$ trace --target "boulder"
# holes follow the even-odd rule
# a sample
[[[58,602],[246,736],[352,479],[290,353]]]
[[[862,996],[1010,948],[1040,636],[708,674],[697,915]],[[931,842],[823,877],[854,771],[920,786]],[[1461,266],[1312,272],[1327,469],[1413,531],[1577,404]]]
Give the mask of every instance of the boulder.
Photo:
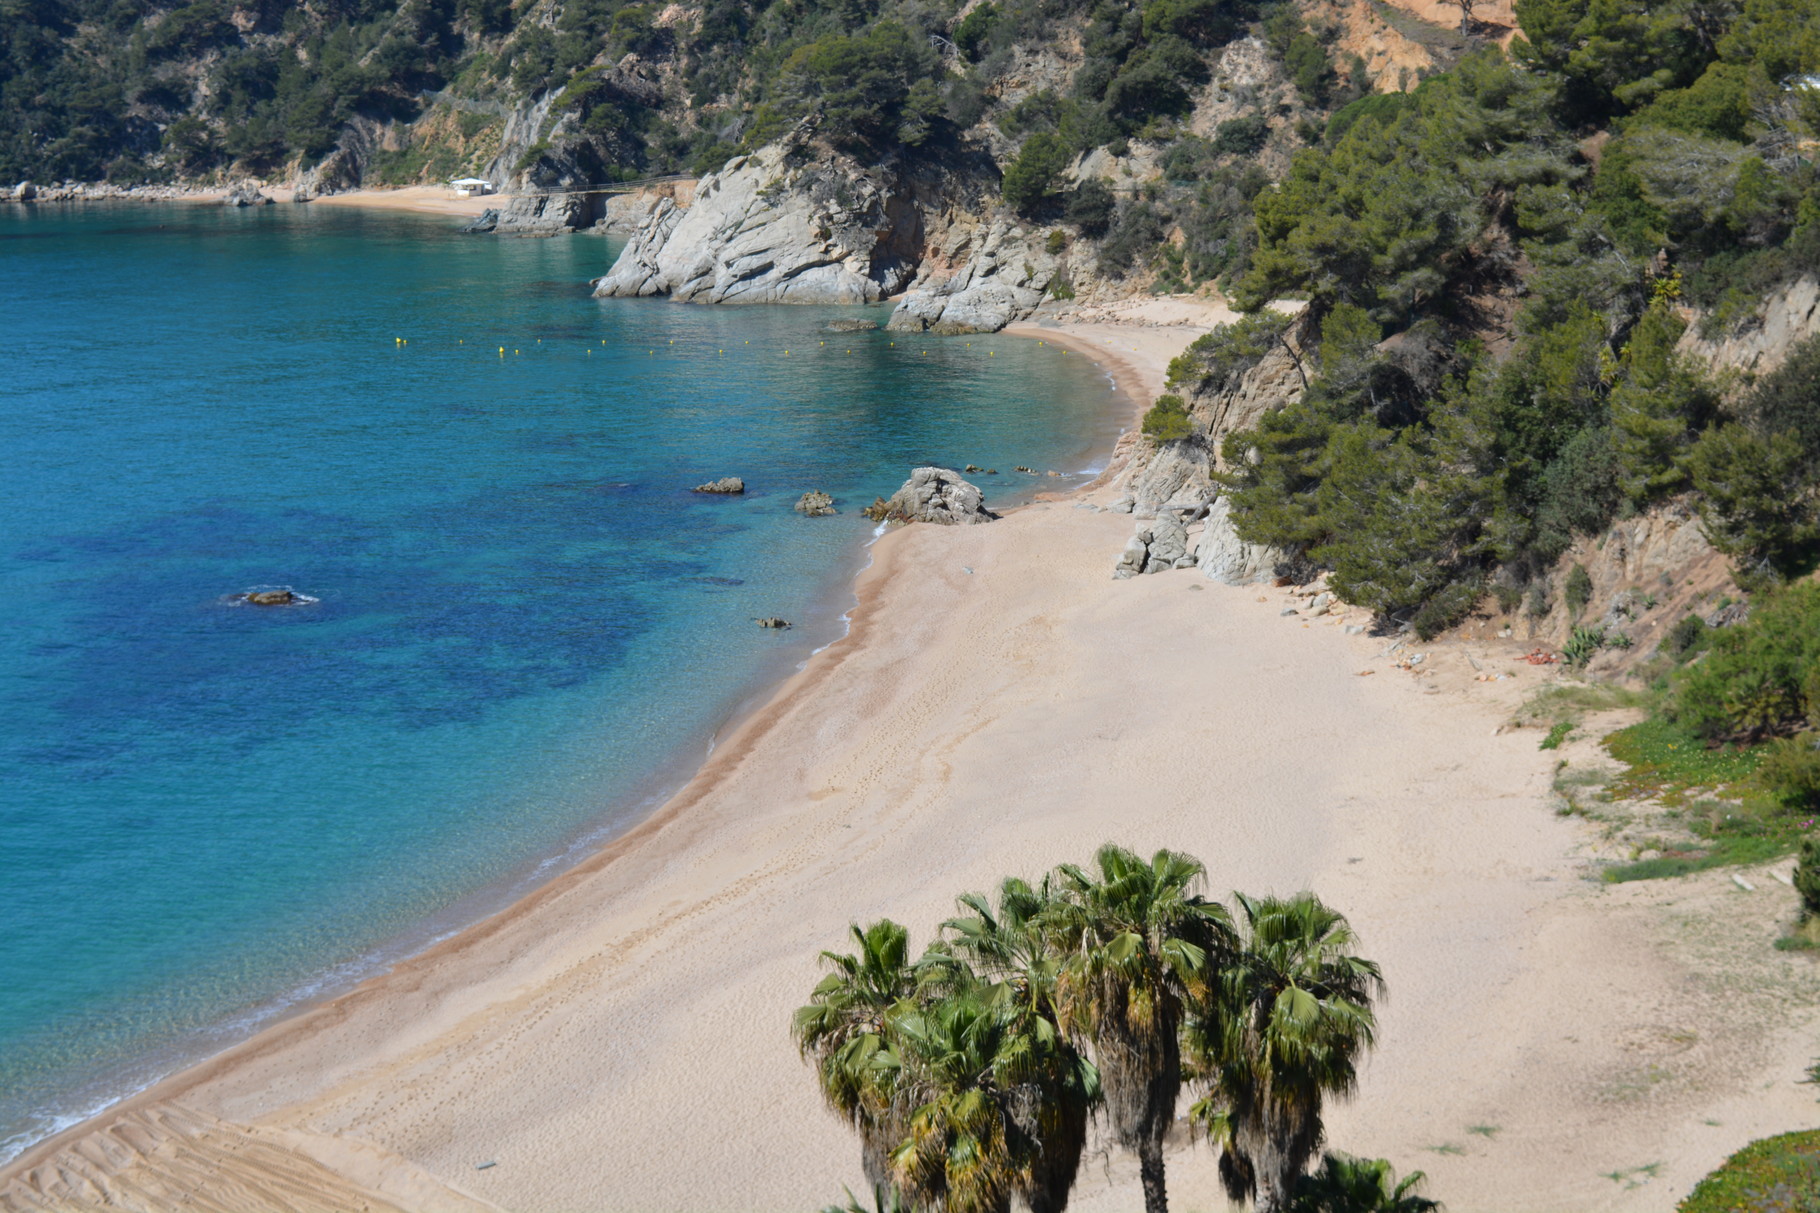
[[[1209,579],[1232,585],[1252,584],[1271,577],[1277,564],[1283,559],[1283,553],[1271,547],[1247,543],[1238,536],[1230,518],[1230,505],[1223,495],[1210,505],[1195,555],[1195,563]]]
[[[787,621],[779,617],[764,617],[753,620],[762,628],[773,629],[789,629],[792,625]]]
[[[863,319],[839,319],[829,323],[826,327],[826,331],[836,333],[870,332],[879,330],[881,326],[876,321]]]
[[[222,204],[231,207],[244,207],[270,205],[274,200],[264,194],[255,186],[250,183],[243,183],[232,188],[222,199]]]
[[[1179,517],[1171,513],[1164,513],[1159,515],[1151,525],[1151,537],[1146,558],[1145,572],[1154,573],[1177,567],[1177,563],[1188,558],[1187,531]]]
[[[487,208],[471,221],[460,229],[463,233],[476,234],[494,232],[498,227],[501,215],[499,210],[495,208]]]
[[[1188,551],[1186,526],[1177,514],[1165,513],[1152,520],[1137,521],[1135,532],[1120,555],[1113,572],[1114,579],[1126,579],[1145,573],[1157,573],[1175,568],[1192,567],[1194,562]]]
[[[928,522],[940,525],[971,525],[995,520],[998,516],[985,507],[982,491],[951,470],[933,466],[914,469],[908,480],[886,501],[869,508],[867,516],[895,522]]]
[[[838,513],[834,506],[832,497],[824,492],[817,490],[812,490],[802,495],[794,507],[796,511],[810,517],[834,515]]]
[[[299,600],[299,596],[289,589],[277,589],[273,590],[247,592],[243,597],[248,604],[260,606],[279,606],[296,604]]]
[[[1122,551],[1113,571],[1113,579],[1128,579],[1142,573],[1146,562],[1151,535],[1150,529],[1141,524]]]
[[[33,201],[38,195],[38,187],[28,181],[19,183],[14,193],[15,199],[20,202],[26,202]]]
[[[746,491],[743,479],[739,477],[723,477],[694,487],[692,491],[697,493],[714,494],[742,494]]]

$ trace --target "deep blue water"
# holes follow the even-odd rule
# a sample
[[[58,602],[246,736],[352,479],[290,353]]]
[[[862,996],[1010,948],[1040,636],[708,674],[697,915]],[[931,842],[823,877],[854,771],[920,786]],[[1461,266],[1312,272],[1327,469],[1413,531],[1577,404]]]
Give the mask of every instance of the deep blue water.
[[[0,208],[0,293],[7,315],[0,373],[0,1133],[0,1158],[53,1123],[140,1084],[491,909],[635,817],[700,760],[716,728],[819,643],[835,638],[870,527],[856,511],[922,462],[999,467],[980,483],[1001,503],[1032,486],[1014,464],[1075,471],[1110,442],[1107,381],[1079,358],[1029,341],[826,334],[832,308],[719,309],[588,297],[611,252],[598,237],[516,240],[459,236],[451,220],[298,207]],[[296,608],[251,608],[231,596],[261,586],[289,586],[319,600]],[[841,516],[804,520],[789,507],[809,487],[834,493]],[[744,498],[702,498],[688,487],[726,473],[748,479]],[[775,613],[799,625],[781,636],[750,622]]]

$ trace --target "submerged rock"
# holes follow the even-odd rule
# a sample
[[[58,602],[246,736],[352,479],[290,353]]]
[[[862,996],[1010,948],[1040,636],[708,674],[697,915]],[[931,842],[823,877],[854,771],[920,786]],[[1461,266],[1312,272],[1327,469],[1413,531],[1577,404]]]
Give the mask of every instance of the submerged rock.
[[[774,629],[787,629],[792,626],[789,622],[779,617],[762,617],[754,620],[761,628]]]
[[[834,508],[833,498],[828,494],[818,490],[812,490],[802,495],[794,507],[796,511],[810,517],[835,515],[839,512]]]
[[[697,493],[716,494],[742,494],[746,491],[743,479],[739,477],[723,477],[694,487],[692,491]]]
[[[829,323],[826,327],[826,331],[836,333],[870,332],[879,330],[881,326],[876,321],[859,319],[839,319]]]
[[[995,520],[998,516],[985,507],[982,491],[951,470],[932,466],[914,469],[908,480],[887,501],[877,502],[865,512],[868,517],[895,522],[928,522],[940,525],[971,525]]]

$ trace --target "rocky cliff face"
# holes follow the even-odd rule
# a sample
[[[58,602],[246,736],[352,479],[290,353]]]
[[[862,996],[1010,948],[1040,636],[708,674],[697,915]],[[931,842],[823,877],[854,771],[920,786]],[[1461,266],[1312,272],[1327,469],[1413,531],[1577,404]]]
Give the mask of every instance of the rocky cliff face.
[[[1779,287],[1766,298],[1758,314],[1738,331],[1707,339],[1699,336],[1697,323],[1690,325],[1679,346],[1685,352],[1708,362],[1715,370],[1733,370],[1756,376],[1774,370],[1798,343],[1820,333],[1820,280],[1808,275]]]
[[[862,304],[905,293],[888,326],[895,331],[974,332],[995,330],[1034,311],[1060,267],[1038,234],[1006,215],[997,198],[997,171],[984,154],[942,166],[903,160],[870,167],[811,149],[805,131],[702,178],[691,203],[659,199],[644,213],[611,271],[596,283],[597,296],[666,296],[683,302]]]
[[[784,142],[731,161],[719,172],[700,179],[691,207],[661,198],[645,216],[607,275],[594,284],[597,296],[661,296],[702,303],[774,303],[853,304],[876,302],[909,284],[920,247],[920,217],[897,171],[890,168],[863,168],[847,160],[815,161],[801,155],[797,146]]]

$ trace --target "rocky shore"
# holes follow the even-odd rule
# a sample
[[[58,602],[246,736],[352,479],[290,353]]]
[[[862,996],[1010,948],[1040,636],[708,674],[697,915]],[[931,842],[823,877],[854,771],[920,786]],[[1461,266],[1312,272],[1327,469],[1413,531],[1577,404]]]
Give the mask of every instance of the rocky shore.
[[[184,185],[151,185],[121,186],[108,183],[65,182],[57,184],[40,184],[22,182],[10,187],[0,187],[0,202],[25,203],[50,203],[116,201],[207,201],[222,197],[223,191],[220,187]]]

